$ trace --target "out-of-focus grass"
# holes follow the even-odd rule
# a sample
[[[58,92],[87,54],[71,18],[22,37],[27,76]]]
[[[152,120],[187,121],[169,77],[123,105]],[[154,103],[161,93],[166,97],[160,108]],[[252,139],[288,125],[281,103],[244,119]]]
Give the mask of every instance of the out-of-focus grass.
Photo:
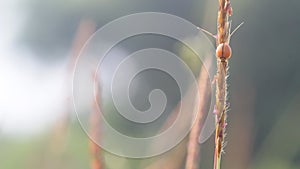
[[[27,169],[38,169],[51,168],[80,169],[89,167],[89,158],[87,140],[88,140],[86,136],[81,129],[79,125],[77,123],[70,125],[70,128],[62,140],[64,140],[64,143],[57,143],[65,146],[58,145],[63,149],[59,150],[53,150],[53,146],[51,146],[53,139],[53,133],[49,131],[45,134],[40,135],[33,137],[28,138],[16,137],[10,137],[2,136],[0,140],[0,160],[1,158],[0,167],[2,169],[14,169],[18,168]]]
[[[30,163],[31,159],[35,158],[33,153],[37,153],[40,147],[36,145],[41,145],[43,139],[39,138],[32,138],[28,139],[20,138],[17,139],[13,138],[6,138],[2,136],[0,142],[1,142],[0,147],[0,157],[1,161],[0,164],[0,168],[12,169],[19,168],[29,168]]]

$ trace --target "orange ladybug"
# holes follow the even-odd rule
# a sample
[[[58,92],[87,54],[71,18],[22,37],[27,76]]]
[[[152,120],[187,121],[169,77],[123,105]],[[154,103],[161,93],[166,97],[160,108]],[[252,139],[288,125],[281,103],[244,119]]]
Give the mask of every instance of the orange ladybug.
[[[232,51],[231,50],[231,46],[230,48],[229,44],[225,43],[220,43],[222,44],[219,44],[216,50],[216,56],[221,59],[229,59],[231,56]]]

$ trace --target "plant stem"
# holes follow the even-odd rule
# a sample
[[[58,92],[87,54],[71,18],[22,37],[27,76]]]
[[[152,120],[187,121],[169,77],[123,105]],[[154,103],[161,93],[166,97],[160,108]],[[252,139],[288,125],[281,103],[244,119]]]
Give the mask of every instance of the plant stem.
[[[224,141],[226,125],[227,109],[227,81],[226,81],[228,69],[228,60],[224,58],[219,58],[217,59],[216,92],[216,103],[215,107],[216,119],[215,144],[214,165],[214,169],[221,169],[221,157],[224,146]],[[229,0],[219,0],[219,5],[217,23],[217,40],[216,42],[217,46],[222,43],[229,43],[230,39],[230,24],[228,20],[229,16],[230,16],[232,11],[231,6]]]
[[[230,39],[230,31],[229,29],[230,23],[228,22],[229,16],[232,13],[229,13],[228,9],[232,10],[231,8],[230,1],[228,0],[219,0],[219,6],[217,22],[217,45],[221,44],[222,43],[228,43]]]
[[[101,122],[99,118],[98,119],[98,114],[100,113],[102,113],[98,111],[98,103],[100,103],[101,96],[99,87],[99,83],[97,75],[96,72],[97,74],[96,70],[95,73],[93,75],[93,79],[95,80],[95,84],[97,87],[95,93],[96,91],[96,100],[94,100],[93,105],[93,112],[91,112],[90,117],[90,130],[89,134],[91,135],[94,140],[89,140],[89,145],[91,157],[91,169],[103,169],[104,167],[102,157],[102,151],[98,144],[95,142],[100,141],[102,135],[101,134],[101,130],[100,125],[101,127]]]
[[[226,122],[226,106],[227,86],[226,80],[227,66],[227,61],[218,60],[217,66],[218,66],[217,78],[216,97],[216,104],[215,108],[216,114],[216,122],[215,143],[215,159],[214,169],[220,169],[221,157],[221,155],[223,150]]]

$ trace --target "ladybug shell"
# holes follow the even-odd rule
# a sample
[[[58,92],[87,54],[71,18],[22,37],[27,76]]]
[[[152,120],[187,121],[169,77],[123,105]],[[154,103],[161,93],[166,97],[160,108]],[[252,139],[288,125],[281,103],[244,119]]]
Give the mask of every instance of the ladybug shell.
[[[229,59],[231,56],[232,50],[231,52],[231,47],[226,43],[222,43],[220,44],[219,44],[216,50],[216,56],[221,59],[221,58],[225,59]]]

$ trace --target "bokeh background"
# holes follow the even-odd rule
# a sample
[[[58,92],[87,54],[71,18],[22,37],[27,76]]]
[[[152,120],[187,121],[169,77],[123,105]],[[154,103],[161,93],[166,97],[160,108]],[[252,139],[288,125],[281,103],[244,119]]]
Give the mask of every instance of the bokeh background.
[[[105,24],[124,15],[140,12],[162,12],[176,15],[212,32],[216,33],[217,1],[205,0],[153,0],[149,1],[131,0],[67,0],[63,1],[55,0],[5,0],[0,2],[0,159],[0,169],[40,169],[55,168],[74,169],[91,168],[91,160],[93,156],[90,151],[88,138],[78,123],[70,101],[70,74],[74,60],[80,49],[88,37],[99,28]],[[300,77],[299,73],[300,59],[298,50],[300,46],[300,1],[261,0],[243,1],[231,0],[234,11],[232,18],[234,26],[242,22],[246,22],[231,39],[231,45],[233,49],[233,56],[230,60],[230,74],[229,83],[231,110],[230,109],[226,149],[222,164],[224,169],[300,169],[300,134],[298,130],[300,126]],[[174,150],[157,157],[145,159],[130,159],[116,156],[104,151],[99,153],[106,169],[175,168],[184,168],[186,150],[183,141],[183,146],[176,147]],[[137,37],[121,44],[120,48],[113,53],[114,57],[120,59],[135,50],[145,47],[160,47],[172,50],[189,63],[196,76],[200,69],[201,63],[193,58],[189,52],[185,52],[172,40],[154,35],[147,37],[147,42],[143,42],[144,38]],[[200,168],[212,168],[213,154],[213,137],[201,146],[201,153],[199,157]],[[168,107],[170,112],[179,100],[175,85],[169,92],[171,101]],[[106,112],[115,111],[103,92]],[[140,78],[150,88],[156,85],[164,85]],[[113,64],[113,59],[106,62]]]

